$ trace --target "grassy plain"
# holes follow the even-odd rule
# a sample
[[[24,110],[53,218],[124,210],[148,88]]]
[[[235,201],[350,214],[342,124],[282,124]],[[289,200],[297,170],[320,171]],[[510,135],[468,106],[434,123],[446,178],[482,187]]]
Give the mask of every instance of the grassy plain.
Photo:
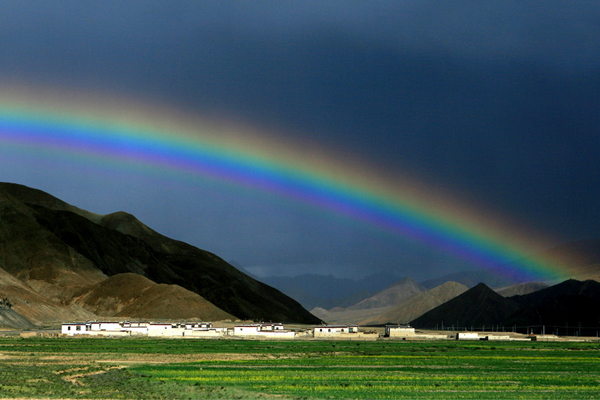
[[[0,338],[0,398],[22,398],[203,399],[229,398],[394,399],[600,399],[600,347],[598,343],[484,342],[414,342],[392,341],[363,342],[341,341],[270,341],[154,339],[52,338]]]

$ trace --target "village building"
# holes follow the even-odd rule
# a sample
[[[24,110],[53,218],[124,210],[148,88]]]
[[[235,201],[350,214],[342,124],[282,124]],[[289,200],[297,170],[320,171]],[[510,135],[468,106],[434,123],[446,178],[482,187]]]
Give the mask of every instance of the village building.
[[[313,327],[313,337],[327,337],[347,335],[358,334],[359,330],[358,329],[358,325],[323,325],[325,326]]]
[[[88,333],[88,327],[89,325],[85,323],[63,323],[61,329],[61,333],[64,335],[75,336],[73,335],[86,334],[87,331]]]
[[[408,326],[390,325],[386,325],[384,336],[392,339],[411,340],[438,340],[447,339],[448,336],[444,334],[439,334],[416,332],[415,328]]]
[[[101,322],[93,321],[95,322],[75,323],[66,323],[62,324],[61,331],[62,334],[70,336],[80,335],[99,336],[123,336],[144,335],[148,334],[148,322]]]
[[[283,325],[278,323],[276,324],[270,323],[268,324],[256,324],[236,325],[233,329],[233,336],[244,337],[248,337],[270,339],[292,339],[296,337],[296,332],[285,329]]]
[[[360,332],[358,326],[359,325],[325,325],[321,326],[313,327],[313,337],[321,339],[333,339],[356,340],[375,340],[379,338],[379,335],[375,332]]]
[[[177,325],[170,323],[151,323],[148,328],[148,337],[169,337],[176,336],[178,332]],[[178,336],[182,336],[180,333]]]
[[[203,323],[188,323],[184,325],[184,330],[181,332],[183,337],[199,337],[197,338],[203,337],[207,338],[212,337],[220,337],[224,336],[228,334],[227,328],[217,327],[213,327],[212,323],[201,322]]]
[[[474,332],[458,332],[456,335],[456,339],[459,340],[480,340],[481,338],[478,333]]]
[[[392,338],[414,338],[416,335],[415,328],[407,326],[390,325],[386,325],[385,330],[384,336]]]
[[[66,323],[62,324],[61,333],[70,336],[80,335],[97,336],[131,336],[142,335],[152,337],[215,337],[224,336],[228,333],[226,328],[214,328],[211,323],[187,323],[183,324],[161,323],[135,322],[95,322],[75,323]]]

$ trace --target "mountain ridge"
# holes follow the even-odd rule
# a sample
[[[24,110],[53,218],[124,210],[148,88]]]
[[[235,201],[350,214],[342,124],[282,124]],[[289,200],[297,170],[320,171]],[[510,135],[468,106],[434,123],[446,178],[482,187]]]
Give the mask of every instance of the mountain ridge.
[[[78,209],[42,191],[11,183],[0,183],[0,215],[4,224],[0,228],[0,267],[27,285],[33,291],[57,305],[73,306],[71,299],[83,289],[96,285],[114,275],[132,273],[147,277],[158,284],[177,285],[197,294],[235,318],[287,322],[320,323],[319,319],[310,314],[298,303],[281,292],[242,273],[214,254],[159,234],[139,221],[131,214],[119,212],[103,216]]]
[[[473,327],[479,328],[497,326],[510,327],[517,327],[522,330],[532,326],[539,328],[547,326],[549,330],[569,327],[581,326],[588,330],[587,334],[595,335],[600,326],[600,283],[593,280],[580,281],[571,279],[532,293],[504,298],[482,283],[474,287],[457,297],[435,308],[412,321],[412,325],[418,328],[427,328],[456,325],[458,329]]]

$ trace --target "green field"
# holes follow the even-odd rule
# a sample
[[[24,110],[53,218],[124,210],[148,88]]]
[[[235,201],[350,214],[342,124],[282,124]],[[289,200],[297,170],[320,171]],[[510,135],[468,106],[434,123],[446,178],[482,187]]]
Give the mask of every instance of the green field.
[[[394,341],[361,342],[341,341],[287,341],[283,342],[222,340],[59,338],[0,338],[0,398],[93,398],[188,399],[215,398],[403,399],[600,399],[600,348],[597,343],[483,342],[416,342]]]

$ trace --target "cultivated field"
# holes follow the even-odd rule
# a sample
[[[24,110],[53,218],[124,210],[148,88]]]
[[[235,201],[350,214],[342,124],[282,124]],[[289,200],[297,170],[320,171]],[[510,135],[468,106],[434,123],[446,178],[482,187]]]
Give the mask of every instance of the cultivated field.
[[[186,340],[79,338],[0,338],[0,398],[23,398],[194,399],[238,398],[391,399],[600,399],[600,348],[597,343],[475,342],[416,342],[394,341],[359,342],[343,341],[288,341],[282,342],[239,340]]]

